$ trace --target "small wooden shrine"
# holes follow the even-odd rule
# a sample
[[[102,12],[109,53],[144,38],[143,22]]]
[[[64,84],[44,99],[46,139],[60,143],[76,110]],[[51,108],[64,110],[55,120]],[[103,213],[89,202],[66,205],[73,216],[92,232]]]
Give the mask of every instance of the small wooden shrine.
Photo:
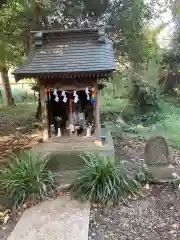
[[[82,136],[94,134],[99,138],[101,133],[100,120],[100,113],[99,92],[103,85],[103,79],[107,79],[115,69],[115,60],[111,41],[105,35],[104,28],[89,28],[87,29],[53,30],[31,31],[31,49],[26,63],[22,66],[16,69],[13,73],[17,81],[24,78],[37,78],[39,87],[42,114],[43,136],[43,140],[46,141],[54,135],[59,136],[77,135]]]

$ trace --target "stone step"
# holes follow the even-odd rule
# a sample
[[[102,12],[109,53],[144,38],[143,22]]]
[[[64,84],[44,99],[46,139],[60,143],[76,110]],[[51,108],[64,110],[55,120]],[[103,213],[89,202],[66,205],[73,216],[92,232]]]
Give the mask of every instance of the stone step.
[[[28,240],[88,240],[89,221],[90,207],[90,203],[84,203],[82,204],[74,200],[70,200],[69,196],[65,196],[59,198],[55,200],[50,200],[43,202],[40,204],[25,211],[8,239],[9,240],[19,240],[23,239]]]

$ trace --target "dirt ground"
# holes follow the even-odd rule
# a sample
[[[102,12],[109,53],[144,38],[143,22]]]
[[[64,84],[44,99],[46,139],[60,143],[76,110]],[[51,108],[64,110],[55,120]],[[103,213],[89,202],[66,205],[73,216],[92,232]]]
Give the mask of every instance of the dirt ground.
[[[13,107],[0,107],[0,166],[7,162],[8,157],[12,152],[16,153],[25,148],[29,148],[38,142],[41,137],[37,127],[35,125],[35,119],[36,105],[28,104],[20,104]],[[16,224],[17,220],[16,218],[12,219],[10,216],[10,220],[4,225],[0,225],[0,240],[6,240]],[[0,211],[4,211],[4,206],[3,201],[0,193]]]
[[[174,191],[171,187],[159,186],[152,186],[150,190],[144,192],[144,197],[139,198],[136,200],[129,202],[129,206],[126,206],[120,203],[115,209],[105,211],[97,206],[92,206],[91,210],[90,225],[89,236],[89,240],[104,240],[102,239],[114,240],[176,240],[180,239],[180,191]]]
[[[11,107],[0,107],[0,163],[3,163],[7,156],[12,152],[17,152],[22,149],[27,148],[29,148],[38,142],[41,137],[40,133],[38,130],[38,126],[39,128],[36,118],[35,120],[36,105],[30,104],[19,104],[19,105]]]
[[[170,185],[152,185],[149,190],[143,188],[141,194],[143,195],[135,200],[130,200],[128,206],[121,203],[115,208],[107,210],[102,210],[100,206],[96,205],[92,205],[91,210],[89,236],[89,240],[101,240],[105,239],[112,240],[176,240],[180,239],[180,190],[176,190]],[[143,155],[145,142],[129,139],[122,139],[118,136],[114,137],[116,155],[121,157],[129,171],[135,171],[144,162]],[[170,158],[178,173],[180,173],[180,152],[170,148]]]

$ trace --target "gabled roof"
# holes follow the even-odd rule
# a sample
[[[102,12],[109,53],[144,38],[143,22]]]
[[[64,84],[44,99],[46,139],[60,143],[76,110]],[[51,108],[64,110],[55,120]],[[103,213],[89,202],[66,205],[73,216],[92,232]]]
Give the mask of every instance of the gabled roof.
[[[13,73],[17,79],[25,77],[34,77],[45,76],[62,75],[84,73],[105,73],[114,71],[116,67],[115,62],[113,50],[111,41],[107,38],[104,37],[104,41],[99,39],[103,37],[99,34],[98,29],[90,29],[80,29],[62,30],[58,30],[42,31],[42,42],[41,46],[36,46],[36,44],[33,44],[32,51],[26,63],[15,70]],[[32,32],[33,36],[38,32]]]

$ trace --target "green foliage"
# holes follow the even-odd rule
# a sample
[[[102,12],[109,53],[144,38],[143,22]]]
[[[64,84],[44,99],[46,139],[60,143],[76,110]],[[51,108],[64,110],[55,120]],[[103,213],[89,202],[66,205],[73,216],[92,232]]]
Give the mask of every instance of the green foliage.
[[[139,106],[141,110],[144,106],[153,106],[153,107],[158,104],[157,103],[160,93],[160,89],[159,82],[161,69],[162,55],[162,51],[159,46],[157,42],[157,36],[166,25],[167,24],[161,24],[161,25],[154,29],[147,27],[143,29],[143,33],[144,39],[142,43],[142,50],[143,48],[142,55],[143,60],[141,63],[137,64],[133,64],[132,68],[134,71],[132,78],[132,85],[134,86],[133,90],[132,102],[134,99]]]
[[[119,113],[123,111],[123,109],[127,107],[128,105],[128,101],[130,100],[126,99],[118,99],[120,98],[114,99],[110,96],[103,96],[101,102],[101,109],[102,113]],[[107,90],[108,92],[108,89]]]
[[[146,66],[141,69],[139,69],[137,75],[136,80],[136,84],[138,87],[135,92],[136,92],[136,98],[137,102],[140,107],[151,105],[151,106],[155,106],[159,97],[160,91],[158,82],[159,80],[160,65],[161,64],[157,63],[156,59],[152,59],[147,62],[147,66]]]
[[[21,58],[27,50],[28,40],[29,37],[27,33],[31,30],[43,28],[61,28],[84,27],[92,27],[102,24],[109,25],[122,31],[109,32],[109,34],[114,41],[118,53],[119,51],[132,56],[130,58],[136,59],[135,54],[139,56],[140,52],[141,38],[141,30],[144,23],[150,16],[149,6],[143,2],[145,0],[129,0],[131,1],[122,0],[113,1],[107,0],[100,1],[78,0],[62,0],[58,1],[40,0],[33,0],[29,1],[19,0],[8,0],[0,7],[0,18],[1,46],[3,46],[3,60],[9,61],[14,63],[19,57]],[[13,47],[15,51],[9,51]],[[131,49],[136,49],[136,51],[131,51]],[[122,49],[121,46],[125,46]]]
[[[138,182],[132,178],[128,176],[124,169],[122,165],[116,165],[114,158],[110,157],[103,156],[91,153],[87,153],[89,154],[81,155],[85,163],[85,167],[79,173],[78,177],[72,185],[70,190],[73,197],[82,201],[88,200],[106,205],[110,203],[113,204],[117,204],[119,200],[123,200],[130,195],[134,195],[138,193],[138,190],[140,186]]]
[[[16,103],[31,102],[38,101],[37,97],[35,96],[34,95],[33,91],[29,91],[30,86],[25,85],[22,89],[21,86],[19,86],[13,85],[11,89],[12,89],[12,94],[14,99]]]
[[[49,196],[53,195],[54,183],[54,177],[52,173],[47,169],[46,165],[48,160],[43,160],[36,154],[31,151],[24,151],[17,155],[12,155],[11,159],[7,166],[6,166],[0,170],[0,180],[3,188],[7,190],[7,193],[10,199],[13,204],[21,204],[27,200],[31,200],[36,201],[42,200]]]
[[[120,68],[119,72],[116,74],[112,80],[112,83],[107,85],[107,87],[104,91],[102,98],[102,108],[103,112],[108,111],[113,112],[115,111],[120,113],[124,120],[130,120],[136,116],[141,115],[150,111],[154,111],[158,109],[158,104],[160,97],[160,93],[161,93],[159,84],[159,80],[160,68],[161,67],[160,63],[155,60],[157,59],[150,59],[147,63],[142,65],[135,73],[131,67],[127,65],[127,68],[123,69],[124,63],[119,62]],[[112,90],[112,85],[114,85],[114,93]]]
[[[154,179],[152,175],[149,171],[148,168],[145,167],[141,167],[137,172],[135,177],[138,182],[142,184],[147,184],[152,183]]]
[[[177,107],[171,104],[163,102],[159,102],[158,106],[158,110],[153,112],[151,111],[146,114],[135,117],[132,121],[125,125],[125,127],[120,130],[124,132],[124,134],[134,138],[141,139],[149,139],[150,137],[161,136],[165,137],[168,142],[169,145],[175,148],[180,148],[180,118],[179,120],[180,113],[180,109]]]
[[[123,109],[125,117],[132,118],[134,114],[141,114],[142,112],[146,112],[147,107],[149,112],[150,108],[157,108],[157,106],[161,91],[163,90],[162,85],[160,90],[159,82],[162,65],[161,67],[162,57],[162,51],[159,46],[157,42],[157,36],[162,29],[166,26],[166,24],[162,24],[156,28],[153,28],[141,26],[139,30],[141,34],[141,37],[136,39],[140,46],[141,50],[137,52],[141,55],[136,54],[137,50],[137,46],[133,48],[129,47],[131,50],[131,55],[127,54],[127,58],[122,56],[118,58],[118,71],[115,75],[112,81],[115,86],[116,92],[116,96],[122,99],[128,99],[128,106]],[[129,108],[133,111],[129,112]],[[134,106],[135,111],[132,110]]]
[[[171,48],[165,53],[164,57],[164,61],[167,66],[169,70],[176,74],[179,74],[180,68],[180,40],[179,42],[180,36],[180,22],[179,13],[180,5],[178,0],[174,0],[172,3],[172,13],[174,20],[174,25],[175,25],[172,39],[171,40]]]
[[[24,56],[26,55],[29,42],[29,31],[33,29],[42,28],[45,24],[47,16],[51,12],[46,9],[51,9],[51,5],[49,0],[26,1],[22,0],[18,0],[16,1],[12,0],[8,0],[0,7],[0,66],[10,66],[18,64],[22,61]]]

